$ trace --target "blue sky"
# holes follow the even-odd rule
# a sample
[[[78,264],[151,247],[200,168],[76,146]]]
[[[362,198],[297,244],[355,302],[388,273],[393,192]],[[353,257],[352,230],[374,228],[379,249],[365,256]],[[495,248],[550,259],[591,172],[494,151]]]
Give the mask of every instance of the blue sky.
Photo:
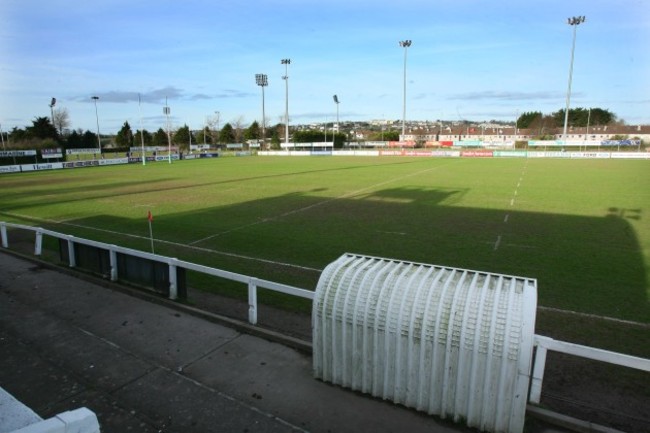
[[[239,121],[245,126],[262,117],[262,92],[255,82],[255,73],[267,73],[269,84],[264,90],[267,123],[278,124],[284,116],[285,96],[284,68],[280,59],[289,58],[289,111],[291,124],[330,121],[337,117],[332,95],[338,95],[340,120],[402,119],[404,50],[397,41],[411,39],[407,62],[407,120],[514,120],[518,112],[535,111],[550,113],[565,106],[573,28],[566,23],[569,16],[586,15],[586,22],[577,27],[571,106],[607,108],[630,124],[650,124],[650,7],[645,0],[548,0],[544,1],[414,0],[381,3],[374,0],[261,0],[257,1],[163,0],[2,0],[0,7],[0,125],[3,130],[28,126],[36,116],[48,116],[51,97],[68,110],[72,128],[96,130],[95,110],[91,96],[97,95],[100,132],[115,133],[127,120],[134,130],[139,128],[141,116],[144,128],[152,131],[164,126],[163,107],[167,96],[174,128],[186,124],[197,130],[218,110],[221,124]]]

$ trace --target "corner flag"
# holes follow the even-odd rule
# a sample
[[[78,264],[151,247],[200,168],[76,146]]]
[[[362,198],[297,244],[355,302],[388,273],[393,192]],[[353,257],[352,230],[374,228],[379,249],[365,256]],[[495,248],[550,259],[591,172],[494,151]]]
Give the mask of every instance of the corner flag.
[[[152,225],[153,217],[151,212],[149,209],[147,217],[149,226],[150,235],[151,243],[151,247],[152,253],[154,253],[155,255],[154,246],[154,242],[152,229]]]

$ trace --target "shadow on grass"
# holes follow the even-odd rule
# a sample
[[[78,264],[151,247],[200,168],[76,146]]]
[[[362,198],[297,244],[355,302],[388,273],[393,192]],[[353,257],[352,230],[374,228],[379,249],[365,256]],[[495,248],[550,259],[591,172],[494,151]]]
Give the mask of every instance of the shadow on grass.
[[[388,188],[348,199],[329,199],[313,196],[311,192],[295,193],[227,206],[217,206],[196,212],[157,216],[154,222],[154,237],[169,243],[156,241],[156,252],[244,274],[313,289],[319,276],[318,271],[342,254],[348,252],[454,267],[538,278],[539,305],[645,322],[650,319],[650,310],[646,292],[647,280],[642,253],[633,228],[627,219],[643,219],[642,211],[605,208],[602,217],[593,217],[457,207],[451,204],[466,191],[455,189]],[[148,227],[145,217],[141,220],[101,216],[70,221],[76,225],[89,228],[55,226],[51,228],[89,238],[148,250]],[[117,237],[121,233],[135,234],[133,238]],[[109,232],[94,231],[94,226]]]

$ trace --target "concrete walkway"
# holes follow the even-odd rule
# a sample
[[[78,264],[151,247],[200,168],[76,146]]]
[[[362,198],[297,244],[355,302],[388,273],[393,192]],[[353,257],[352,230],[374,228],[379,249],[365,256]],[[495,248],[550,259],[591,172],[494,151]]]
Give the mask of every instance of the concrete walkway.
[[[78,278],[35,262],[0,252],[0,386],[44,418],[85,406],[97,414],[103,432],[276,432],[299,431],[324,432],[461,432],[470,430],[414,411],[317,381],[311,376],[311,357],[281,344],[240,332],[178,309],[130,295],[105,284]],[[535,431],[557,431],[536,425]]]

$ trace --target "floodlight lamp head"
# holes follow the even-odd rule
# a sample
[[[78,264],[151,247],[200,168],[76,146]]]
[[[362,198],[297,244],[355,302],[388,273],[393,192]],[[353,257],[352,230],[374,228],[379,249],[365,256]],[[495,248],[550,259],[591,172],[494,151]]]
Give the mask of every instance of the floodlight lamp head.
[[[339,102],[337,95],[333,95],[333,99],[336,104],[340,103]]]
[[[268,78],[266,74],[256,74],[256,84],[263,87],[268,85]]]
[[[97,96],[92,96],[91,99],[95,100],[95,101],[99,99],[99,97]]]
[[[56,98],[53,97],[51,100],[50,107],[54,107],[56,103]]]
[[[281,62],[283,64],[287,64],[287,65],[291,63],[291,60],[289,59],[282,59]]]
[[[399,41],[399,45],[406,48],[411,46],[412,42],[411,40],[405,40],[403,41]]]

